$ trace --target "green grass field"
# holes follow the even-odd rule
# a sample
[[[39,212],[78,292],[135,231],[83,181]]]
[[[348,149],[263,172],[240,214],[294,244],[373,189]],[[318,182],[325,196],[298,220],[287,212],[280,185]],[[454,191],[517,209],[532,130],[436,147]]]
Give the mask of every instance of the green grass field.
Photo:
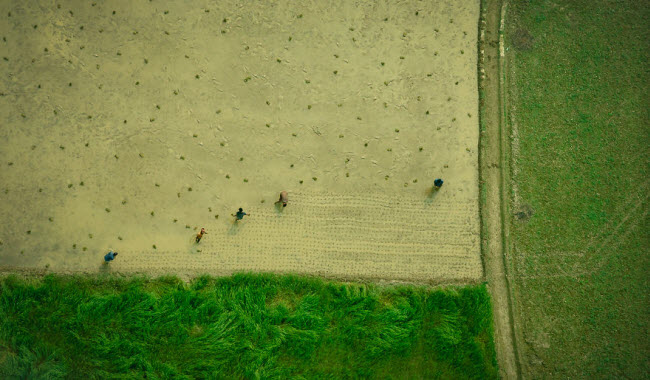
[[[6,277],[1,282],[0,305],[0,378],[214,378],[417,378],[492,379],[498,377],[493,343],[490,300],[485,286],[438,289],[406,286],[380,286],[329,282],[311,278],[289,276],[241,274],[224,278],[199,277],[188,285],[173,277],[154,279],[134,278],[62,276],[49,275],[39,280],[25,280],[15,276]]]
[[[511,222],[512,265],[514,270],[516,309],[523,335],[521,359],[524,373],[534,377],[569,378],[646,378],[650,372],[649,323],[650,302],[649,271],[650,225],[648,221],[648,189],[650,127],[648,108],[650,28],[650,9],[644,1],[574,1],[557,3],[545,1],[511,2],[506,19],[507,76],[510,126],[515,126],[512,155],[513,169],[512,213]]]

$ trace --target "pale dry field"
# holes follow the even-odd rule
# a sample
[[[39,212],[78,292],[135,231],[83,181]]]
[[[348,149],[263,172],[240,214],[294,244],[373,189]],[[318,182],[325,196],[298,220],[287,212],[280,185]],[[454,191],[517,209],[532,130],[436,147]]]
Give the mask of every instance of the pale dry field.
[[[176,273],[187,277],[202,273],[225,274],[243,270],[305,273],[342,278],[365,278],[437,283],[481,280],[483,276],[479,244],[478,191],[478,98],[476,72],[479,1],[358,1],[252,1],[194,2],[142,1],[5,1],[0,3],[0,124],[0,211],[4,220],[0,228],[0,267],[49,269],[55,271]],[[273,206],[281,189],[289,191],[290,203],[283,211]],[[110,248],[121,253],[109,266],[102,266],[103,256]],[[237,225],[230,215],[240,207],[251,215]],[[430,193],[434,177],[446,180],[439,193]],[[192,240],[201,226],[209,232],[198,246]]]

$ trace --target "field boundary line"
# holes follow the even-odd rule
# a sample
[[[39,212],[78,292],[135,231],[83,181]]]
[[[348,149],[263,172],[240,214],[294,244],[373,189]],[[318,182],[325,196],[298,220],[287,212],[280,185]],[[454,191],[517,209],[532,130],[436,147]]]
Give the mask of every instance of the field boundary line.
[[[500,377],[506,379],[520,379],[522,375],[513,307],[513,289],[510,283],[508,256],[509,248],[507,219],[507,192],[509,164],[508,159],[507,121],[505,93],[506,89],[504,42],[503,37],[507,0],[482,0],[479,24],[479,52],[478,69],[480,105],[479,183],[481,236],[481,251],[488,288],[492,299],[494,334]]]
[[[114,271],[109,268],[102,272],[81,269],[77,270],[52,270],[44,268],[36,268],[0,265],[0,279],[13,275],[29,278],[39,278],[51,275],[80,276],[98,277],[114,275],[119,277],[132,278],[142,277],[152,279],[167,276],[174,276],[189,284],[192,280],[206,275],[212,277],[217,278],[249,273],[268,273],[280,275],[290,275],[320,279],[328,281],[350,284],[370,284],[380,286],[412,286],[441,289],[471,286],[477,286],[483,283],[483,279],[467,278],[460,278],[438,281],[434,280],[422,281],[373,276],[353,275],[347,276],[333,275],[325,273],[282,271],[248,271],[242,270],[200,273],[193,271],[162,271],[155,273],[149,271],[137,269],[132,271]]]
[[[504,0],[500,10],[499,31],[499,87],[500,113],[499,128],[500,132],[501,178],[500,194],[501,198],[501,217],[503,240],[503,250],[502,255],[509,300],[509,313],[513,344],[517,367],[517,378],[522,379],[524,371],[522,367],[527,364],[521,360],[521,343],[525,344],[522,330],[519,323],[523,320],[517,309],[517,287],[509,281],[515,279],[516,273],[512,264],[513,257],[509,256],[513,253],[510,237],[510,207],[517,190],[517,185],[512,180],[511,175],[516,168],[514,164],[516,159],[513,155],[514,148],[518,148],[518,142],[515,138],[518,134],[517,125],[510,122],[512,116],[509,111],[513,106],[509,101],[508,95],[511,88],[509,84],[509,69],[508,65],[515,56],[511,54],[506,57],[505,34],[505,23],[507,12],[508,1]],[[514,197],[508,196],[511,191]]]

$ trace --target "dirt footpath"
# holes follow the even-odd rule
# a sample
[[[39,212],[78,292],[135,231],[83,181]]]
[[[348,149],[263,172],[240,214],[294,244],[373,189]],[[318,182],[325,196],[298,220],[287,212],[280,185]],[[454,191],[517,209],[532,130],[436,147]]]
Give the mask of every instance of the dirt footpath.
[[[69,271],[99,271],[103,256],[110,248],[121,253],[109,267],[115,271],[225,274],[240,270],[295,272],[341,277],[384,278],[434,283],[482,280],[478,208],[478,133],[477,44],[479,1],[401,2],[386,1],[338,2],[305,1],[193,3],[157,0],[152,2],[93,2],[7,1],[0,4],[3,59],[0,63],[0,166],[0,212],[6,219],[0,227],[0,266]],[[279,214],[273,204],[282,190],[289,191],[290,205]],[[240,207],[252,215],[234,227],[230,215]],[[209,231],[198,248],[191,241],[202,226]],[[446,181],[438,194],[430,193],[435,177]]]
[[[480,170],[482,202],[481,215],[482,248],[489,291],[492,298],[495,343],[500,372],[502,379],[521,379],[521,370],[517,345],[517,338],[514,328],[513,297],[511,292],[508,263],[505,256],[508,236],[507,226],[503,218],[507,213],[506,191],[508,167],[505,154],[508,148],[508,143],[503,110],[504,103],[503,94],[505,87],[502,74],[503,56],[501,34],[506,6],[502,1],[488,1],[481,11],[481,28],[479,60],[480,84],[483,95],[481,102],[481,125]]]

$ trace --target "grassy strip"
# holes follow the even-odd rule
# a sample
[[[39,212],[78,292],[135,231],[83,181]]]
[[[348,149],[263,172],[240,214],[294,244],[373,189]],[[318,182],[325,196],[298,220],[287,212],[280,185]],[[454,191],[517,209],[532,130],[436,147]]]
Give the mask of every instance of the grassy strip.
[[[492,333],[490,300],[485,286],[439,289],[406,286],[388,287],[328,282],[312,278],[289,276],[241,274],[225,278],[200,277],[188,285],[173,277],[151,280],[114,278],[49,276],[37,281],[28,281],[12,276],[2,280],[0,299],[0,376],[78,378],[156,377],[193,378],[456,378],[497,378],[497,372]]]
[[[648,333],[650,326],[648,318],[650,289],[647,272],[650,262],[647,253],[650,240],[648,217],[648,173],[650,168],[648,94],[649,72],[650,10],[646,3],[635,1],[578,0],[560,3],[543,0],[526,2],[513,2],[507,19],[506,42],[509,58],[510,110],[516,124],[513,180],[516,187],[513,212],[521,212],[512,222],[513,263],[516,274],[516,291],[525,343],[523,360],[529,375],[536,377],[579,378],[645,378],[650,371]]]

